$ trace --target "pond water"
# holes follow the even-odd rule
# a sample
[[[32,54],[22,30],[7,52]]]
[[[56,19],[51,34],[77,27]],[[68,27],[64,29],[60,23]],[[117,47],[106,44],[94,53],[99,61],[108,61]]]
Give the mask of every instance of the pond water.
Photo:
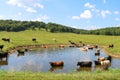
[[[86,52],[81,51],[80,48],[70,48],[66,47],[61,49],[62,48],[55,47],[53,48],[41,48],[27,51],[23,56],[18,56],[18,52],[17,51],[9,55],[8,59],[7,61],[3,60],[5,61],[0,61],[0,70],[15,71],[24,71],[41,72],[46,72],[50,71],[55,72],[66,72],[64,73],[69,72],[82,71],[84,70],[89,71],[93,71],[97,69],[101,69],[101,66],[95,66],[94,64],[94,60],[97,60],[98,56],[95,56],[96,49],[86,51]],[[93,63],[91,68],[85,68],[84,66],[84,68],[77,66],[77,62],[79,61],[92,61],[92,63]],[[49,63],[50,62],[52,61],[54,62],[57,61],[63,61],[65,66],[61,67],[52,68]],[[109,67],[114,68],[120,68],[120,64],[117,63],[120,63],[120,59],[112,58],[111,66]],[[104,53],[101,48],[100,55],[100,57],[104,56],[104,57],[109,55],[104,54]]]

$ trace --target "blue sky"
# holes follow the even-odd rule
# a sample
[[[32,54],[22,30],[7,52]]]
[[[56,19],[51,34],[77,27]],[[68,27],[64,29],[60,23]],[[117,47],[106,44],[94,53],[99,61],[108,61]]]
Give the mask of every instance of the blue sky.
[[[95,29],[109,27],[120,26],[120,9],[119,4],[120,6],[120,0],[0,0],[0,19],[4,19],[4,20],[8,19],[19,20],[24,21],[22,20],[33,21],[42,21],[46,23],[51,22],[61,24],[68,26],[77,28],[82,29]]]

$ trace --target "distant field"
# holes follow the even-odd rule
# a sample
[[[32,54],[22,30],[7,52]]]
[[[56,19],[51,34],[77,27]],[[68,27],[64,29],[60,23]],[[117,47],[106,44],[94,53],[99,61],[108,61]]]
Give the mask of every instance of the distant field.
[[[0,32],[0,46],[1,44],[5,45],[4,50],[7,50],[8,48],[22,45],[28,45],[43,44],[69,44],[68,40],[69,41],[70,40],[74,42],[79,43],[79,41],[82,41],[83,43],[90,44],[96,44],[102,46],[107,46],[112,43],[113,44],[116,46],[112,49],[107,48],[107,51],[113,54],[120,54],[120,36],[111,36],[95,35],[83,35],[79,34],[67,33],[53,33],[47,32],[44,30],[34,30],[36,31],[29,30],[25,30],[27,31],[15,32]],[[10,43],[6,42],[5,42],[1,40],[3,37],[8,38],[12,39],[11,40],[11,42]],[[36,38],[37,39],[37,43],[33,42],[32,39],[32,38]],[[53,40],[55,37],[56,41],[56,42]]]

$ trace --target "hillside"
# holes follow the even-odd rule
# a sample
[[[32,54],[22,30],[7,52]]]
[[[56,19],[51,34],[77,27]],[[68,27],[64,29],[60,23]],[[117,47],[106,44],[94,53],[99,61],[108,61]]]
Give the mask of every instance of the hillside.
[[[64,32],[69,33],[84,34],[88,34],[101,35],[110,35],[119,36],[120,34],[120,27],[111,27],[99,29],[93,30],[87,30],[74,28],[67,26],[55,23],[50,22],[46,24],[47,23],[35,21],[23,21],[9,20],[0,20],[0,31],[16,32],[27,30],[32,29],[30,30],[35,30],[35,28],[38,28],[40,31],[40,29],[44,29],[49,32],[56,33],[60,32],[60,33]]]

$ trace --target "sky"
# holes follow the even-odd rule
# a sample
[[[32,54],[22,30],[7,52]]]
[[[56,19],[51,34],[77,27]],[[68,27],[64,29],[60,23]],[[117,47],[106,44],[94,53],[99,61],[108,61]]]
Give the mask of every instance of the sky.
[[[77,28],[80,29],[87,29],[87,30],[103,28],[110,27],[120,26],[120,0],[0,0],[0,19],[5,20],[10,19],[14,20],[27,21],[42,21],[46,23],[51,22],[64,25],[71,27]]]

